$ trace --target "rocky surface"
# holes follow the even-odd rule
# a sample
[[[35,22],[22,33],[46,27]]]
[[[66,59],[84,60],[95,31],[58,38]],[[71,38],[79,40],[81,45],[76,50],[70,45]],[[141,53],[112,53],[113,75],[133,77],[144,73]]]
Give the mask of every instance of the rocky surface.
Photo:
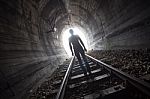
[[[93,51],[89,52],[89,56],[90,55],[110,65],[118,69],[131,75],[139,78],[145,75],[148,75],[150,72],[150,49],[141,49],[137,50],[101,50]]]
[[[34,89],[35,90],[30,90],[30,95],[29,99],[55,99],[58,92],[64,76],[66,72],[68,65],[69,67],[70,60],[65,60],[67,61],[63,62],[63,64],[59,65],[59,66],[53,73],[50,77],[47,77],[45,83],[44,81],[41,85],[40,84],[36,90]]]

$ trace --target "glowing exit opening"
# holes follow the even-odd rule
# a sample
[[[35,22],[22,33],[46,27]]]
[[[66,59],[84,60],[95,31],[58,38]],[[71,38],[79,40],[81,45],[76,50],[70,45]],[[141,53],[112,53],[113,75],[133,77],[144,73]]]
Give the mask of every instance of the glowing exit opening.
[[[62,37],[63,41],[63,45],[66,51],[70,58],[71,54],[72,55],[69,45],[69,38],[71,35],[69,32],[70,29],[73,29],[74,33],[74,35],[79,35],[79,36],[83,42],[87,50],[88,50],[88,47],[86,39],[83,32],[82,32],[77,28],[70,28],[66,29],[63,33]]]

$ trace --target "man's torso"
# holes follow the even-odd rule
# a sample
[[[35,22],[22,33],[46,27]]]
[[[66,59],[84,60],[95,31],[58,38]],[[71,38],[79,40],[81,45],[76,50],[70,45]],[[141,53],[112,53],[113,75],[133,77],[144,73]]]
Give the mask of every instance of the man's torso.
[[[73,46],[74,52],[80,51],[78,52],[83,51],[83,49],[79,41],[79,36],[78,35],[74,35],[69,38],[69,42],[71,42]]]

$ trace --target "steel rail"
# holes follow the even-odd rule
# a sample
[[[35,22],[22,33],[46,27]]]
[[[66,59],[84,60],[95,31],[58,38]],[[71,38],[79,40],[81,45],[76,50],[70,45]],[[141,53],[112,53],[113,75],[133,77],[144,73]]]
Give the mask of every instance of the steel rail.
[[[86,56],[94,61],[98,64],[104,65],[103,66],[103,68],[107,69],[109,71],[114,74],[118,76],[129,83],[136,88],[145,94],[150,97],[150,84],[138,78],[130,76],[130,75],[123,72],[113,67],[112,66],[105,63],[99,60],[94,58],[91,56],[86,54]]]
[[[74,58],[72,58],[68,68],[66,72],[63,80],[58,93],[57,94],[56,99],[63,99],[64,97],[65,91],[69,77],[70,74],[72,69],[73,63],[74,65],[75,56],[72,57]]]

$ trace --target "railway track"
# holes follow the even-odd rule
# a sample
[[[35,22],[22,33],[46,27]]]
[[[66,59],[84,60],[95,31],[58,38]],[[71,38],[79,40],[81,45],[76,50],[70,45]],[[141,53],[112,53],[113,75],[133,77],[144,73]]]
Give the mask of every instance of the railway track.
[[[42,93],[41,96],[45,96],[44,99],[121,99],[150,99],[150,83],[145,82],[140,79],[136,78],[122,72],[117,69],[94,58],[88,55],[86,55],[88,59],[88,62],[90,66],[92,74],[90,74],[86,76],[84,75],[76,58],[74,56],[71,60],[69,64],[69,62],[64,65],[60,66],[62,67],[58,69],[59,73],[56,78],[53,82],[52,84],[53,88],[52,92],[47,91],[50,93],[43,95]],[[46,93],[46,91],[43,92]]]

